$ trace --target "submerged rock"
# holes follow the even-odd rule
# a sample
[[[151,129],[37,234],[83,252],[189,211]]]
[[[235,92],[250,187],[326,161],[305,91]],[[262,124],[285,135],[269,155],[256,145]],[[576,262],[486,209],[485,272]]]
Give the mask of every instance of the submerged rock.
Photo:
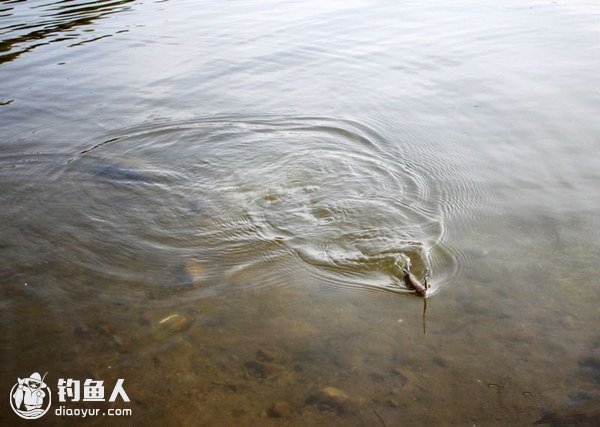
[[[157,322],[157,326],[155,330],[151,335],[151,339],[155,341],[161,341],[167,338],[188,328],[191,323],[190,319],[183,315],[177,314],[171,314],[161,319]]]
[[[255,376],[259,378],[264,379],[272,377],[280,373],[282,369],[279,365],[270,362],[252,361],[247,362],[243,365]]]
[[[286,365],[281,363],[278,356],[272,352],[261,348],[257,351],[253,360],[248,361],[243,364],[244,368],[247,370],[246,377],[249,375],[257,378],[261,381],[276,378],[279,382],[294,383],[296,380],[296,374],[294,370],[289,369]]]
[[[189,319],[183,315],[177,314],[173,314],[168,316],[167,316],[162,319],[158,322],[159,325],[163,325],[163,327],[169,329],[173,331],[179,331],[183,329],[189,325]]]
[[[342,414],[348,412],[352,412],[354,408],[354,401],[347,393],[334,387],[329,386],[323,388],[309,396],[306,400],[307,404],[315,405],[320,410],[332,410],[339,414]]]
[[[284,401],[278,401],[273,404],[267,411],[268,416],[272,418],[284,418],[288,417],[292,415],[292,408],[290,404]]]

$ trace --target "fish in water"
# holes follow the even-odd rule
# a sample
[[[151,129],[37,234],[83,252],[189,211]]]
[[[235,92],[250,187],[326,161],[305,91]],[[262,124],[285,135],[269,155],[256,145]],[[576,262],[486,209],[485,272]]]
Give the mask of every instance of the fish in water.
[[[107,163],[103,163],[95,165],[91,168],[90,172],[97,176],[114,181],[139,181],[150,182],[156,179],[154,175],[148,171],[135,168],[123,165]]]
[[[427,278],[428,275],[426,271],[425,276],[423,283],[416,278],[414,274],[412,274],[407,268],[402,268],[402,273],[404,274],[403,278],[405,283],[407,287],[414,290],[418,296],[425,298],[426,297],[428,285]]]

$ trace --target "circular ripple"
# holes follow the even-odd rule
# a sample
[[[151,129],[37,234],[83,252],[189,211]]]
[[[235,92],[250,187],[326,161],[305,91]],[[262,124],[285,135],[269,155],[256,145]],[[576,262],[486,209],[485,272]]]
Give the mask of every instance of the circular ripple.
[[[310,278],[322,284],[347,288],[407,292],[398,276],[398,265],[410,263],[417,276],[427,267],[433,271],[434,290],[456,271],[456,258],[444,244],[445,232],[443,213],[446,201],[432,198],[432,194],[440,194],[432,179],[408,157],[407,144],[390,144],[376,132],[354,121],[311,117],[228,118],[224,117],[171,123],[157,122],[118,132],[62,162],[61,176],[46,196],[61,205],[43,212],[56,224],[57,241],[61,249],[54,252],[59,261],[73,264],[82,272],[110,279],[129,291],[157,286],[172,287],[187,283],[182,266],[189,259],[202,260],[204,288],[227,292],[263,286],[272,287]]]

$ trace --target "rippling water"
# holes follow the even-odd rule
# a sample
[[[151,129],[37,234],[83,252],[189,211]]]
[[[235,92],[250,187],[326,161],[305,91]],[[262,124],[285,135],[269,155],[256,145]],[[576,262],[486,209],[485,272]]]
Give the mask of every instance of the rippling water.
[[[90,37],[82,37],[82,33],[93,33],[94,29],[89,27],[94,22],[116,12],[130,10],[129,4],[132,0],[120,1],[94,1],[90,2],[68,1],[57,1],[53,2],[41,1],[16,1],[9,0],[1,2],[3,6],[0,10],[0,18],[2,18],[2,39],[0,43],[0,63],[14,60],[24,53],[28,52],[38,47],[52,43],[74,41],[67,46],[72,47],[112,36],[112,34],[94,35]],[[128,30],[121,30],[116,33],[126,32]]]
[[[273,416],[272,403],[283,399],[290,407],[291,425],[444,424],[522,425],[544,418],[556,422],[577,410],[595,423],[593,408],[599,400],[600,356],[598,276],[600,185],[598,146],[600,102],[600,8],[592,2],[334,2],[48,1],[0,1],[0,244],[2,381],[9,387],[27,371],[48,371],[52,382],[65,375],[105,379],[127,377],[136,423],[151,419],[157,424],[261,424]],[[401,267],[408,267],[421,279],[430,270],[431,296],[427,312],[402,281]],[[340,388],[352,397],[341,409],[315,405],[315,390],[327,386]],[[163,397],[164,378],[172,395]],[[15,417],[2,406],[1,417]]]

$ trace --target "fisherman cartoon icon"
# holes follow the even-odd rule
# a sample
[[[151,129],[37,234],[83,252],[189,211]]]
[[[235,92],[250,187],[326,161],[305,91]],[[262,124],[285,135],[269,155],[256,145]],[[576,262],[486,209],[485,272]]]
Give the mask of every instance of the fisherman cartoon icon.
[[[9,398],[11,406],[14,412],[21,417],[27,419],[36,419],[41,417],[47,412],[50,407],[51,401],[51,389],[43,382],[46,375],[42,378],[38,372],[34,372],[29,378],[18,378],[18,382],[12,387]]]

